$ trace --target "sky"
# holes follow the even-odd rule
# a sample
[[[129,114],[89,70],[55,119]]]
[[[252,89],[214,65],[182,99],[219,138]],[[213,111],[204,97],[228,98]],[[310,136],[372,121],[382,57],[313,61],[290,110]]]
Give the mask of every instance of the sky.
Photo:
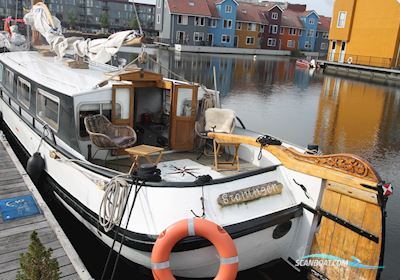
[[[334,0],[286,0],[290,3],[297,4],[306,4],[307,6],[307,10],[315,10],[318,14],[332,17],[333,5]]]

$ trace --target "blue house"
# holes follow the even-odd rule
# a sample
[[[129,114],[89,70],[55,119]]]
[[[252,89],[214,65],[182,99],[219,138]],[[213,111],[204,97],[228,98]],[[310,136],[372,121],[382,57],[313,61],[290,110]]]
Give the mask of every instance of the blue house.
[[[300,17],[300,21],[301,21],[304,27],[305,28],[301,30],[301,34],[299,38],[299,49],[305,51],[313,51],[315,47],[316,36],[318,27],[319,19],[319,18],[318,14],[314,11],[304,11]]]
[[[234,47],[234,43],[236,24],[236,17],[238,2],[234,0],[207,0],[208,5],[211,13],[211,18],[209,18],[208,33],[207,37],[210,45],[214,46],[227,47]]]

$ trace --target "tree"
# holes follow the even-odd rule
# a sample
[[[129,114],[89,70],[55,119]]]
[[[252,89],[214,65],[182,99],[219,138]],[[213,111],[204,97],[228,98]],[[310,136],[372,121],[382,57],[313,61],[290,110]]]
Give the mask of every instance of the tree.
[[[56,259],[51,259],[52,252],[52,248],[46,249],[42,244],[35,231],[33,231],[30,237],[31,239],[31,243],[28,248],[28,252],[20,254],[20,265],[21,269],[17,275],[16,280],[58,280],[61,274],[59,271],[59,265]]]
[[[107,12],[104,11],[101,13],[100,20],[99,19],[101,28],[105,28],[104,29],[108,28],[109,25],[108,16]]]
[[[68,15],[68,20],[69,26],[70,28],[74,28],[76,24],[76,17],[75,15],[71,10]]]
[[[131,29],[136,30],[140,29],[139,28],[139,24],[138,20],[136,16],[133,16],[131,19],[130,24],[129,24]]]

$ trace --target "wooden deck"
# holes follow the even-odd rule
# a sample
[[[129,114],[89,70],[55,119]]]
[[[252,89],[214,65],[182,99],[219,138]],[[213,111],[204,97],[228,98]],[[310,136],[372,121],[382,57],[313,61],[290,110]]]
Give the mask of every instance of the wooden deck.
[[[52,248],[53,251],[52,256],[57,259],[60,269],[61,275],[60,279],[64,280],[75,279],[92,279],[75,251],[67,238],[33,184],[7,142],[0,136],[0,199],[3,199],[32,194],[42,213],[32,216],[4,222],[0,214],[0,279],[14,280],[20,267],[19,259],[20,254],[26,252],[30,242],[30,235],[35,229],[42,243],[48,248]]]

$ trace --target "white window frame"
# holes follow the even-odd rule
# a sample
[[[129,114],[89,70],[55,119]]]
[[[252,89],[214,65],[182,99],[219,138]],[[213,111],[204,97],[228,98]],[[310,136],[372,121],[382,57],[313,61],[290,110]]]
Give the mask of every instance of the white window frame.
[[[289,28],[288,34],[291,35],[296,35],[296,29],[294,28]]]
[[[178,15],[177,18],[177,24],[180,25],[188,25],[188,16],[184,15]],[[179,19],[181,19],[181,22],[179,22]]]
[[[277,20],[279,16],[277,12],[273,12],[271,15],[271,19]]]
[[[242,22],[236,22],[236,30],[242,30]]]
[[[320,46],[320,49],[323,50],[327,50],[327,43],[323,42],[322,42]]]
[[[303,34],[303,29],[299,29],[299,31],[298,36],[302,36]]]
[[[41,120],[50,126],[50,128],[51,128],[57,132],[59,127],[60,109],[60,99],[57,97],[53,95],[42,89],[38,88],[36,92],[36,116]],[[56,127],[54,127],[52,123],[47,121],[40,116],[39,113],[38,108],[39,110],[39,102],[38,100],[40,95],[44,96],[46,98],[51,100],[56,103],[57,103],[57,120]]]
[[[161,23],[161,15],[157,13],[156,18],[156,23],[159,24]]]
[[[157,8],[161,8],[161,0],[157,0]]]
[[[230,5],[226,5],[225,8],[225,13],[232,13],[232,6]]]
[[[310,18],[309,20],[309,24],[314,25],[315,21],[313,18]]]
[[[328,39],[329,37],[329,33],[328,32],[324,32],[322,35],[323,40],[324,39]]]
[[[284,27],[280,27],[279,30],[280,35],[283,35],[284,33]]]
[[[3,82],[3,76],[4,68],[3,64],[0,63],[0,82]]]
[[[210,27],[212,28],[216,28],[217,26],[217,19],[210,19]]]
[[[260,25],[260,33],[264,33],[265,30],[265,26],[264,25]]]
[[[223,26],[223,28],[228,29],[232,29],[232,20],[228,19],[224,19]],[[225,27],[225,23],[227,23],[227,27]]]
[[[315,30],[311,29],[310,28],[307,32],[307,37],[311,37],[310,38],[314,37],[314,34]]]
[[[309,41],[305,41],[304,46],[305,49],[311,49],[311,47],[312,47],[310,42]]]
[[[276,38],[268,38],[267,42],[267,46],[272,47],[276,47]],[[274,42],[274,44],[273,44],[269,42]]]
[[[278,25],[270,25],[269,32],[270,30],[270,34],[278,34]]]
[[[205,18],[203,17],[195,17],[194,20],[194,25],[197,26],[205,26]]]
[[[7,68],[5,68],[5,72],[3,73],[10,73],[10,75],[5,75],[4,76],[4,84],[7,89],[12,93],[14,88],[14,72]],[[7,76],[7,77],[9,76],[11,80],[11,85],[10,83],[9,85],[10,80],[9,82],[8,79],[5,78]]]
[[[246,45],[254,45],[255,43],[255,38],[251,36],[246,36]],[[252,42],[249,42],[250,39]]]
[[[17,98],[25,107],[29,109],[30,108],[31,94],[31,84],[26,80],[21,77],[18,77],[17,80]],[[29,87],[29,91],[28,95],[29,99],[28,100],[24,99],[21,95],[21,84],[25,84],[24,85]]]
[[[176,41],[180,40],[179,39],[179,38],[178,34],[183,33],[183,41],[185,41],[186,32],[184,31],[176,31]]]
[[[221,42],[224,43],[230,43],[230,35],[222,34],[221,37]],[[224,37],[228,39],[229,39],[229,41],[225,40],[224,41]]]
[[[194,32],[193,35],[193,41],[196,42],[200,42],[204,41],[204,32]],[[199,40],[200,37],[202,37],[202,40]],[[198,38],[196,41],[196,34]],[[199,35],[202,34],[202,36]]]
[[[256,31],[256,29],[257,25],[254,23],[248,23],[248,25],[247,30],[250,31]]]
[[[287,47],[291,48],[295,48],[295,40],[288,40],[287,43]],[[289,42],[293,43],[290,45]]]
[[[345,11],[339,11],[338,13],[337,28],[345,28],[346,19],[347,15],[347,12]],[[343,18],[340,17],[343,15]]]

